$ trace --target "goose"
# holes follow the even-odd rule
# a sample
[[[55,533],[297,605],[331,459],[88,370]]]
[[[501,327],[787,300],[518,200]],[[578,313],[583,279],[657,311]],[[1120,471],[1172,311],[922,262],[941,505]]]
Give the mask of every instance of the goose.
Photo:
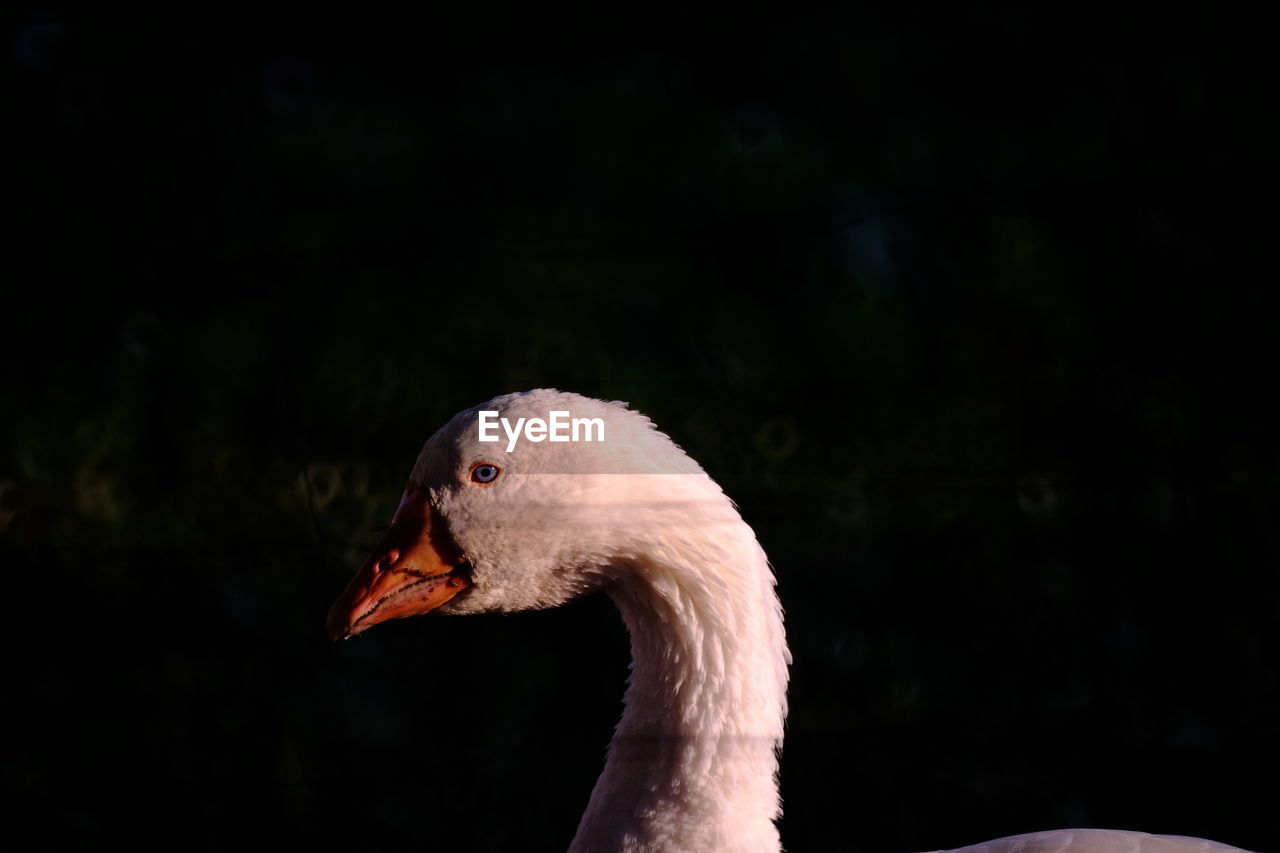
[[[500,396],[456,415],[425,442],[387,533],[328,612],[327,629],[334,639],[350,638],[384,621],[430,612],[468,614],[551,608],[593,591],[605,591],[614,601],[630,634],[632,662],[623,712],[606,753],[605,763],[569,848],[573,851],[780,851],[778,762],[786,715],[789,654],[773,573],[762,549],[732,502],[701,467],[645,416],[621,404],[547,388]],[[1010,837],[957,849],[961,853],[1224,853],[1240,849],[1204,839],[1096,829],[1069,829]]]

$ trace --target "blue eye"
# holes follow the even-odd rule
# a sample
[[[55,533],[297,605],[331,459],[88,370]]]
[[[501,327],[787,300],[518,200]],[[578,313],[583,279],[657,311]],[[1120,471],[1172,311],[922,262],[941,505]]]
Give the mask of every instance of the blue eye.
[[[485,463],[481,463],[474,466],[471,470],[471,479],[475,482],[485,484],[493,482],[498,477],[500,470],[496,465]]]

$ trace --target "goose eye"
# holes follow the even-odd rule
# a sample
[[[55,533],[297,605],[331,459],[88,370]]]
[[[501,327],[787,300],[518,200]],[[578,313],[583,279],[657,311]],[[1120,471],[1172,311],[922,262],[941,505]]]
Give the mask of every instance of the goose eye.
[[[493,482],[498,476],[501,470],[495,465],[486,463],[482,463],[474,466],[471,470],[471,478],[474,482],[481,483],[488,483]]]

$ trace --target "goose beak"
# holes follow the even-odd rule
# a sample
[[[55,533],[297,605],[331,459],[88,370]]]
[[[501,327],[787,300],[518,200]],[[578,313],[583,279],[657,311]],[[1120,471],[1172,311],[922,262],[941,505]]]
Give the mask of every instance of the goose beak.
[[[331,608],[326,621],[328,632],[334,640],[346,639],[384,621],[428,612],[437,608],[471,585],[466,573],[467,566],[448,537],[439,514],[431,507],[423,490],[410,488],[404,494],[387,533]]]

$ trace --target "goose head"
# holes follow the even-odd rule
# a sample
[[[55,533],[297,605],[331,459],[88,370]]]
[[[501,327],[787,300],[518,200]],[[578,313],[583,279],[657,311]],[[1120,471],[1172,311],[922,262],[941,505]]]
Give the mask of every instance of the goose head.
[[[598,588],[635,568],[643,556],[661,547],[700,505],[710,513],[728,502],[697,464],[641,414],[616,404],[546,388],[498,397],[457,414],[424,444],[388,531],[329,612],[326,626],[334,638],[346,638],[387,620],[434,611],[457,614],[551,608]],[[545,425],[553,416],[559,420],[558,441],[545,431],[523,429],[539,418]]]
[[[418,457],[390,529],[328,614],[328,629],[339,640],[385,621],[433,611],[458,614],[550,608],[600,588],[610,594],[631,635],[632,665],[621,719],[571,849],[778,849],[777,749],[783,733],[788,656],[781,612],[766,555],[728,497],[681,449],[642,415],[621,405],[545,389],[499,397],[458,414],[429,439]]]

